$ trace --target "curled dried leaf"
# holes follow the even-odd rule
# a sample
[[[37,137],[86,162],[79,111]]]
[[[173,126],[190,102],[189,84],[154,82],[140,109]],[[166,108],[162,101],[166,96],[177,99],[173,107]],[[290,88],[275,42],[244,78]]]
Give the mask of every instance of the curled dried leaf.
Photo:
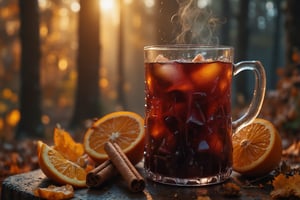
[[[76,162],[77,162],[80,157],[84,154],[84,148],[82,144],[80,143],[76,143],[68,132],[64,130],[59,127],[56,127],[54,130],[54,149],[61,153],[64,157],[65,158],[71,161]]]
[[[296,174],[292,176],[286,176],[282,174],[279,174],[274,180],[272,184],[273,184],[274,189],[271,193],[270,196],[271,194],[272,199],[285,198],[297,197],[300,198],[300,175],[298,174]]]
[[[300,141],[294,141],[287,149],[283,150],[283,155],[290,156],[300,156]]]

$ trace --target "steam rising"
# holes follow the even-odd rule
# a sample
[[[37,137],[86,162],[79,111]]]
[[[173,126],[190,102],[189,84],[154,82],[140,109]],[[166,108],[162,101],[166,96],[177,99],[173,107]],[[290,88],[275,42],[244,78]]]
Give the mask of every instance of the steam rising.
[[[176,38],[176,42],[179,44],[196,44],[194,43],[201,44],[211,45],[214,44],[218,44],[218,39],[215,35],[216,27],[220,22],[217,18],[213,17],[212,12],[206,8],[201,8],[198,4],[197,0],[177,0],[179,7],[178,13],[172,17],[172,21],[176,21],[180,24],[181,28],[181,32]]]

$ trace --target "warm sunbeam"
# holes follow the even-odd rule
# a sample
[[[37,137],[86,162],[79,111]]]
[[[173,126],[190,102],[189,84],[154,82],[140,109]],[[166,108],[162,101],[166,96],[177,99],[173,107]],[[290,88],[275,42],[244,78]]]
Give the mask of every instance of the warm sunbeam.
[[[101,10],[102,9],[104,11],[111,11],[116,5],[114,4],[116,4],[115,0],[99,0],[99,5]]]

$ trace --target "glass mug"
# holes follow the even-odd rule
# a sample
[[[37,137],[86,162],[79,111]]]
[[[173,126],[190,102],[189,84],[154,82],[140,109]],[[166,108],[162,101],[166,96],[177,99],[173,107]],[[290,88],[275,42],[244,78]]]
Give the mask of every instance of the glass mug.
[[[232,134],[252,121],[258,114],[262,105],[265,93],[266,81],[264,68],[259,61],[246,61],[233,64],[233,48],[224,46],[178,45],[155,45],[144,47],[145,79],[145,122],[146,140],[144,156],[144,165],[147,178],[157,182],[174,185],[191,186],[197,186],[214,184],[222,182],[230,177],[232,170]],[[231,110],[231,93],[232,77],[245,70],[253,71],[255,76],[255,83],[253,95],[249,108],[239,119],[232,121]]]

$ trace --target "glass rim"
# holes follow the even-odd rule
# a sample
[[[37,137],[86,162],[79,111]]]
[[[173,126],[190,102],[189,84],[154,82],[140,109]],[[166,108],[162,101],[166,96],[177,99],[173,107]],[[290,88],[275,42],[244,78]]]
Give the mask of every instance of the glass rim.
[[[160,44],[158,45],[150,45],[144,46],[144,50],[184,50],[182,49],[191,50],[231,50],[235,49],[231,46],[221,45],[212,45],[194,44]]]

